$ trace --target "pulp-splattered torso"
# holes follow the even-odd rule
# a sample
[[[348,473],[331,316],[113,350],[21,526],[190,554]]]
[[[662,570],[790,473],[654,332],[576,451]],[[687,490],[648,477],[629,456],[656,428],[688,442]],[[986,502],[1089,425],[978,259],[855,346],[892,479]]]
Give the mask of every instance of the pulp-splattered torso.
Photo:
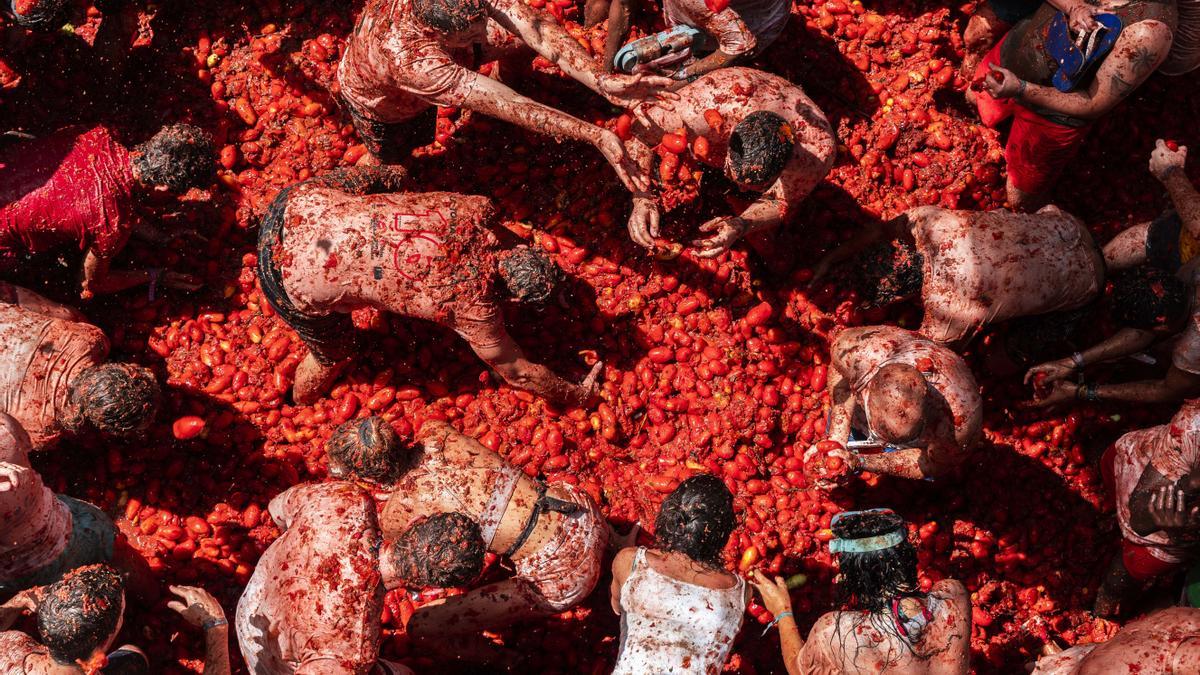
[[[1126,625],[1109,641],[1099,644],[1081,645],[1039,660],[1033,675],[1177,675],[1200,672],[1200,609],[1173,607],[1161,610]]]
[[[54,561],[67,546],[72,526],[72,518],[67,505],[56,498],[53,492],[45,486],[40,475],[31,470],[24,474],[15,488],[0,493],[0,581],[13,580],[28,576]],[[17,421],[10,416],[0,413],[0,461],[28,467],[29,440]]]

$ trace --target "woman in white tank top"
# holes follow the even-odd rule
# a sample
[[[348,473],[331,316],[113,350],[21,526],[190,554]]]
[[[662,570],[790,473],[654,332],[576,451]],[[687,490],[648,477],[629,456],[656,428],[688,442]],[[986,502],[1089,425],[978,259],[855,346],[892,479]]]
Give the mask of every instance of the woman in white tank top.
[[[621,617],[620,649],[614,675],[713,674],[721,672],[743,619],[749,589],[742,578],[724,571],[719,558],[734,527],[732,496],[723,482],[714,476],[702,475],[685,480],[664,500],[656,521],[657,549],[627,548],[618,553],[613,565],[612,607]]]

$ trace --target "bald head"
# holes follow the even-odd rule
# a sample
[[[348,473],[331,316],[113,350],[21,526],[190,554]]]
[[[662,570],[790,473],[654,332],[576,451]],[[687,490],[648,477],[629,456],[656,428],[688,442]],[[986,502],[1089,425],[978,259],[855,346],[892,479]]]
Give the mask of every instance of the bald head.
[[[867,412],[873,432],[888,443],[904,443],[912,440],[920,434],[924,426],[928,395],[928,387],[925,379],[915,367],[904,364],[889,364],[882,367],[869,382],[866,389]]]

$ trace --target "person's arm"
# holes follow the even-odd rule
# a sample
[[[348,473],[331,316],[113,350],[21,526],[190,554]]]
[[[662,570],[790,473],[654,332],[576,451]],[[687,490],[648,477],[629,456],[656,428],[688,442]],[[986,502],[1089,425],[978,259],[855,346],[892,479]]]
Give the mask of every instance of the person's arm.
[[[1172,365],[1163,379],[1114,384],[1095,385],[1092,389],[1092,397],[1097,400],[1141,402],[1139,403],[1165,403],[1181,401],[1187,398],[1193,397],[1200,393],[1200,375],[1185,372]],[[1085,387],[1081,392],[1084,399],[1089,395]]]
[[[458,328],[459,334],[468,341],[477,355],[503,378],[511,386],[534,393],[554,402],[582,406],[596,394],[596,381],[603,364],[598,362],[581,384],[574,384],[562,378],[546,367],[527,359],[521,348],[508,333],[501,319],[497,317],[486,326],[478,325]]]
[[[0,606],[0,632],[7,631],[25,613],[36,613],[38,606],[45,595],[45,587],[36,587],[19,592]]]
[[[404,191],[408,173],[403,167],[380,165],[378,166],[365,166],[343,167],[311,179],[312,184],[325,187],[335,188],[352,195],[361,196],[383,193]]]
[[[1155,342],[1156,335],[1149,331],[1128,327],[1121,329],[1102,342],[1080,353],[1082,366],[1105,362],[1141,352]],[[1043,382],[1049,384],[1062,380],[1081,368],[1073,356],[1047,362],[1034,367],[1027,371],[1025,378],[1026,384],[1036,384],[1038,375],[1044,375]]]
[[[926,450],[922,448],[907,448],[902,450],[881,453],[853,455],[852,468],[856,471],[867,471],[872,473],[896,476],[920,481],[928,476],[923,467]]]
[[[827,387],[831,404],[829,426],[826,437],[844,444],[849,437],[851,429],[853,416],[857,408],[857,400],[850,388],[848,380],[835,365],[831,364],[828,367],[828,378]]]
[[[48,317],[73,322],[86,322],[88,318],[79,311],[71,307],[58,303],[25,288],[0,281],[0,302],[15,305],[25,310]]]
[[[759,593],[767,610],[772,614],[779,633],[783,661],[788,675],[801,675],[798,657],[805,641],[801,636],[793,614],[789,590],[783,578],[779,576],[769,579],[759,570],[755,569],[751,574],[750,582]]]
[[[1184,171],[1187,157],[1187,146],[1178,146],[1177,150],[1171,150],[1162,139],[1158,139],[1149,163],[1149,170],[1163,185],[1167,190],[1173,205],[1180,218],[1185,229],[1193,238],[1200,239],[1200,193],[1194,187]]]
[[[612,0],[609,7],[607,32],[604,55],[604,68],[609,72],[613,72],[615,68],[615,56],[624,44],[630,31],[631,17],[630,0]]]
[[[718,12],[713,12],[702,2],[693,0],[687,4],[689,13],[697,18],[697,28],[717,42],[716,50],[702,58],[695,61],[672,74],[672,79],[690,82],[701,75],[731,64],[740,58],[753,52],[757,46],[757,38],[735,10],[728,7]]]
[[[205,637],[205,650],[204,671],[205,675],[229,675],[231,670],[228,645],[229,627],[222,607],[210,593],[199,587],[171,585],[169,590],[181,599],[168,602],[167,607],[177,612],[191,625],[202,630]]]
[[[159,272],[151,270],[110,270],[111,259],[98,254],[94,248],[89,248],[84,259],[81,272],[81,299],[89,300],[96,296],[116,293],[151,282]],[[169,271],[161,271],[161,281],[164,286],[185,290],[196,290],[201,286],[195,279],[187,275]]]
[[[461,106],[536,132],[550,135],[560,139],[569,138],[593,145],[604,155],[628,189],[633,192],[643,192],[649,189],[650,182],[649,176],[639,170],[635,162],[630,158],[618,137],[612,132],[582,121],[564,112],[524,97],[502,83],[487,77],[478,77],[464,98]]]
[[[1100,66],[1092,82],[1086,90],[1063,93],[1052,87],[1033,84],[1022,80],[1009,70],[993,65],[992,72],[984,80],[984,86],[993,97],[1001,99],[1012,98],[1040,109],[1085,120],[1094,120],[1104,115],[1124,99],[1152,74],[1167,57],[1171,40],[1171,30],[1163,23],[1156,21],[1143,21],[1125,29],[1111,53]]]
[[[303,484],[294,486],[273,498],[268,505],[268,511],[273,521],[281,531],[287,529],[293,520],[301,492],[312,486]]]
[[[614,613],[619,616],[622,612],[620,598],[623,585],[631,571],[632,564],[637,552],[636,546],[620,549],[614,558],[612,565],[612,581],[610,587],[610,605]]]
[[[1101,8],[1095,5],[1089,4],[1084,0],[1046,0],[1049,4],[1067,15],[1071,31],[1079,35],[1077,45],[1093,30],[1101,25],[1093,17],[1102,12]]]

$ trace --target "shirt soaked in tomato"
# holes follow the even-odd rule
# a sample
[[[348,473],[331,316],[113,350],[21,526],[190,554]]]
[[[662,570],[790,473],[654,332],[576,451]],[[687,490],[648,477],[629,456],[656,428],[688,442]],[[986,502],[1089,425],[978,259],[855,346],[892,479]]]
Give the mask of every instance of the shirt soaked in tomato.
[[[61,501],[44,484],[39,473],[31,470],[24,474],[16,487],[0,493],[0,582],[27,577],[53,562],[66,548],[72,527],[72,518],[66,504]],[[28,467],[29,440],[12,417],[0,413],[0,461]],[[4,662],[3,650],[0,650],[0,665]],[[0,672],[13,672],[1,668]]]
[[[289,199],[284,223],[284,250],[275,256],[288,296],[297,309],[307,314],[320,315],[369,307],[400,315],[433,321],[452,328],[476,347],[497,344],[503,325],[493,288],[496,281],[498,241],[488,227],[495,213],[487,198],[449,193],[410,193],[352,196],[334,188],[308,185],[297,187]]]
[[[848,330],[838,336],[831,347],[834,366],[847,378],[854,396],[861,402],[867,384],[884,365],[901,364],[915,367],[939,396],[932,407],[932,418],[927,420],[923,433],[909,445],[927,448],[929,463],[934,467],[949,469],[960,465],[980,438],[982,425],[982,403],[975,378],[962,358],[949,349],[917,333],[892,326],[874,326]],[[861,404],[855,426],[861,429],[866,427]]]
[[[917,249],[924,257],[922,293],[925,313],[920,332],[937,342],[954,342],[969,336],[988,323],[1082,307],[1098,296],[1104,287],[1104,260],[1101,252],[1082,221],[1051,206],[1035,214],[1013,213],[1002,209],[986,212],[954,211],[928,205],[907,211]]]
[[[1130,498],[1147,467],[1151,466],[1170,481],[1176,481],[1192,472],[1200,461],[1200,403],[1189,402],[1166,424],[1125,434],[1116,443],[1113,468],[1118,522],[1125,540],[1147,547],[1152,556],[1169,563],[1178,563],[1186,558],[1187,548],[1175,542],[1162,530],[1144,536],[1137,534],[1130,524],[1131,517]]]
[[[1038,660],[1033,675],[1070,675],[1096,673],[1125,673],[1143,675],[1176,675],[1200,672],[1200,609],[1173,607],[1161,610],[1126,625],[1110,640],[1101,644],[1080,645]]]
[[[5,631],[0,634],[0,672],[12,675],[21,675],[26,672],[25,664],[31,655],[48,655],[48,649],[26,634],[19,631]]]
[[[349,40],[338,70],[338,80],[342,95],[353,106],[375,121],[390,123],[407,120],[433,105],[460,106],[480,75],[470,69],[523,46],[517,39],[493,20],[480,21],[463,33],[449,34],[424,26],[414,15],[412,0],[371,0],[363,10],[359,22]],[[473,45],[483,47],[478,63],[474,63]]]
[[[16,418],[29,434],[35,450],[47,449],[61,437],[63,430],[58,420],[60,412],[65,409],[71,383],[85,369],[105,362],[110,345],[100,328],[92,325],[41,314],[17,305],[0,302],[0,411]]]
[[[0,154],[0,269],[12,269],[25,254],[37,254],[68,246],[81,251],[93,249],[102,257],[112,257],[122,248],[134,225],[133,192],[135,184],[130,154],[103,126],[81,132],[79,128],[68,128],[46,137],[15,146]]]
[[[291,673],[304,666],[316,670],[322,662],[339,663],[346,671],[365,675],[373,670],[378,656],[384,590],[378,569],[379,534],[374,503],[370,495],[350,482],[297,485],[273,499],[268,510],[284,532],[263,554],[236,608],[236,629],[241,652],[251,673]]]
[[[686,25],[698,28],[715,39],[721,52],[735,56],[760,53],[782,33],[790,16],[791,3],[781,0],[734,0],[721,12],[713,12],[704,0],[663,0],[663,14],[669,26]]]

